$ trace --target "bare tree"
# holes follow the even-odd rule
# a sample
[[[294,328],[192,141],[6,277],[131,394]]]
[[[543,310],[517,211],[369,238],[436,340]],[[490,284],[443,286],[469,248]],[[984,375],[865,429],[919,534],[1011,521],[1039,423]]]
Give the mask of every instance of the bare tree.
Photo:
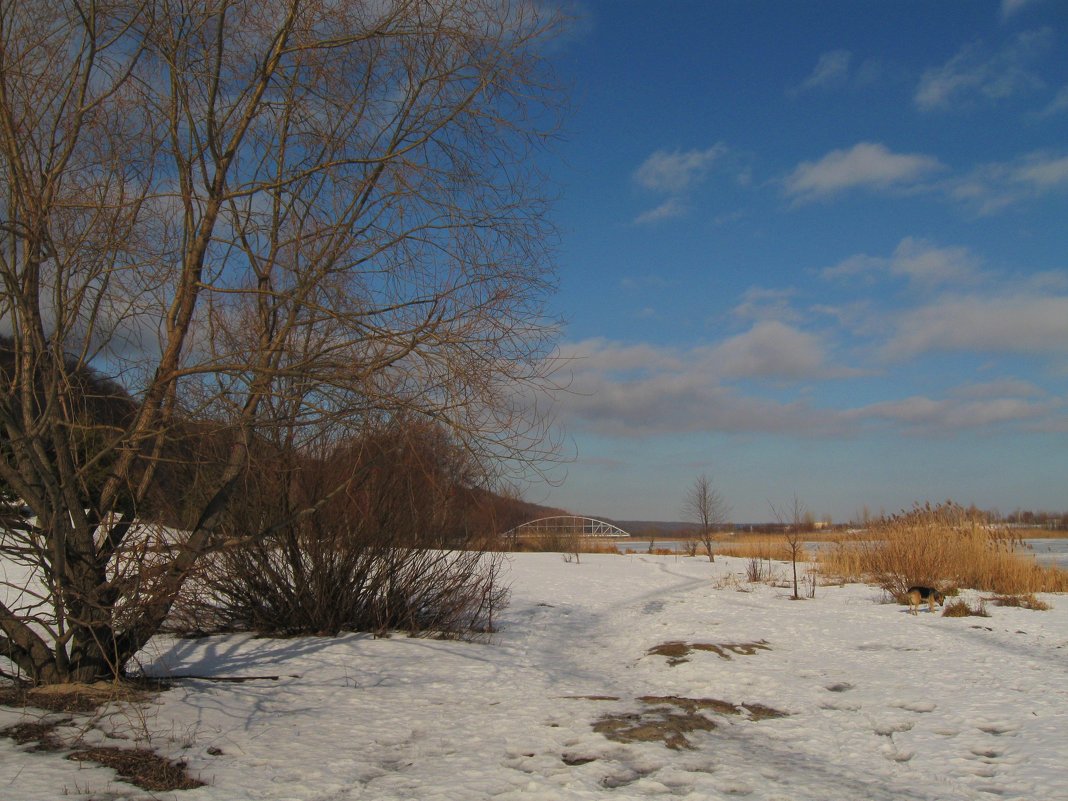
[[[785,527],[784,538],[791,558],[793,586],[793,592],[792,599],[797,600],[801,598],[799,591],[797,568],[798,558],[804,553],[804,534],[811,529],[812,517],[806,506],[795,493],[790,507],[784,510],[771,505],[772,512],[778,522]],[[815,583],[811,586],[813,596],[815,591]]]
[[[547,421],[531,391],[545,389],[555,328],[543,305],[552,285],[546,206],[531,149],[554,131],[557,101],[540,54],[562,20],[534,0],[210,0],[186,3],[157,0],[0,0],[0,333],[8,338],[9,364],[0,375],[0,480],[31,512],[0,529],[0,553],[23,564],[30,576],[10,583],[0,597],[0,652],[22,676],[41,684],[112,676],[157,631],[196,561],[218,545],[217,529],[254,452],[275,427],[296,450],[321,437],[342,438],[370,422],[407,414],[433,418],[485,465],[511,457],[531,464],[552,456]],[[212,428],[222,449],[177,539],[148,529],[139,518],[174,453],[175,432],[192,420]],[[130,401],[129,412],[102,421],[93,415],[82,376],[96,373],[120,385]],[[151,571],[139,569],[138,554],[156,552]]]
[[[699,525],[698,540],[704,549],[710,561],[714,563],[714,536],[716,529],[725,524],[730,510],[722,496],[714,487],[709,477],[705,474],[701,474],[686,492],[684,499],[684,515]]]

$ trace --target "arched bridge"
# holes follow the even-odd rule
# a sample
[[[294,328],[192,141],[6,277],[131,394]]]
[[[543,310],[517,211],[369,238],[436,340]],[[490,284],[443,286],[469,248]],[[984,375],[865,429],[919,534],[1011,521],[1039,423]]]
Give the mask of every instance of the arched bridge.
[[[504,537],[515,538],[571,538],[575,537],[588,538],[629,538],[630,534],[611,523],[587,517],[568,515],[542,518],[524,523],[505,533]]]

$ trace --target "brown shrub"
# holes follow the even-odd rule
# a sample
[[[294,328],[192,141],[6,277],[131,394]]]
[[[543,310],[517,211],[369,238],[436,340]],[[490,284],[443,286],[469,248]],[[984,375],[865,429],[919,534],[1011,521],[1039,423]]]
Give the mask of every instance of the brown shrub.
[[[955,599],[947,603],[943,610],[942,615],[946,617],[965,617],[970,616],[989,617],[989,613],[986,610],[984,601],[981,599],[974,605],[969,605],[964,599]]]

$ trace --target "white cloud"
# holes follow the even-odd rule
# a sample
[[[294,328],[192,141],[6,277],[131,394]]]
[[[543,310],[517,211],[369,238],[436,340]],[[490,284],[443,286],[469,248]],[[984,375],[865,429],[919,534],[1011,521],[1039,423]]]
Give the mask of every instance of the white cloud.
[[[815,162],[803,162],[785,179],[785,192],[799,201],[804,201],[830,197],[846,190],[864,188],[880,190],[899,189],[913,185],[930,174],[944,167],[936,158],[920,154],[899,154],[891,152],[886,146],[879,143],[862,142],[847,150],[835,150]]]
[[[565,425],[611,436],[638,437],[715,431],[773,433],[794,436],[852,437],[866,426],[894,426],[905,434],[926,436],[982,427],[1023,424],[1038,430],[1062,425],[1064,403],[1029,382],[1009,379],[957,387],[941,399],[919,395],[891,398],[857,407],[834,409],[816,407],[801,394],[798,399],[783,401],[741,390],[731,380],[770,375],[805,377],[829,373],[819,339],[790,326],[767,323],[716,345],[683,349],[642,344],[626,345],[601,339],[572,343],[564,349],[573,359],[574,380],[558,411]]]
[[[907,237],[899,243],[888,263],[888,269],[893,274],[906,277],[910,282],[926,287],[941,285],[956,285],[974,280],[976,276],[978,263],[966,247],[937,247],[924,240]]]
[[[705,150],[673,151],[674,152],[656,151],[634,172],[634,180],[642,187],[655,191],[673,193],[683,192],[704,178],[713,163],[727,151],[723,144],[717,144]]]
[[[995,102],[1041,87],[1044,83],[1030,67],[1030,63],[1039,55],[1048,50],[1054,39],[1053,31],[1049,28],[1018,34],[1010,43],[997,52],[990,53],[979,43],[967,44],[942,66],[929,69],[922,75],[914,95],[914,102],[920,110],[928,111],[976,101]]]
[[[882,349],[882,354],[887,358],[895,360],[907,359],[927,352],[948,351],[1068,355],[1068,296],[1007,294],[1000,296],[977,296],[947,297],[904,314],[896,322],[896,331]]]
[[[786,325],[769,322],[757,325],[751,331],[715,345],[687,348],[658,347],[646,344],[628,345],[595,338],[563,347],[565,357],[570,360],[573,377],[569,393],[560,410],[561,416],[605,434],[632,436],[701,431],[789,431],[806,435],[829,430],[834,414],[810,408],[803,400],[784,403],[743,393],[728,383],[737,378],[767,378],[792,379],[809,377],[808,370],[823,375],[833,372],[826,364],[819,339]]]
[[[709,365],[728,378],[749,377],[797,380],[825,375],[830,372],[826,364],[823,345],[818,337],[778,321],[768,320],[757,324],[749,331],[726,340],[711,350],[706,360]]]

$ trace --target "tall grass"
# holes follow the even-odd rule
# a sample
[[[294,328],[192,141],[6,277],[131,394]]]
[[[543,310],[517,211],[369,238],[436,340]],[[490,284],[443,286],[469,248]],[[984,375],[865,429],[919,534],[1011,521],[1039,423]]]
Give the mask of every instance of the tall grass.
[[[616,540],[587,537],[566,533],[559,533],[532,537],[525,537],[518,540],[509,550],[517,552],[548,552],[592,554],[620,554]]]
[[[941,504],[918,506],[907,512],[881,519],[870,526],[865,541],[840,540],[816,556],[822,574],[846,580],[873,581],[900,599],[911,585],[922,585],[948,589],[962,587],[1005,594],[1068,591],[1068,571],[1039,565],[1025,554],[1025,544],[1006,528],[992,524],[979,512],[951,502]]]
[[[781,561],[791,562],[791,551],[785,539],[781,536],[770,535],[766,537],[748,537],[742,540],[724,542],[719,540],[716,545],[716,551],[717,555],[754,559]],[[803,548],[798,555],[798,561],[809,561],[811,557]]]

